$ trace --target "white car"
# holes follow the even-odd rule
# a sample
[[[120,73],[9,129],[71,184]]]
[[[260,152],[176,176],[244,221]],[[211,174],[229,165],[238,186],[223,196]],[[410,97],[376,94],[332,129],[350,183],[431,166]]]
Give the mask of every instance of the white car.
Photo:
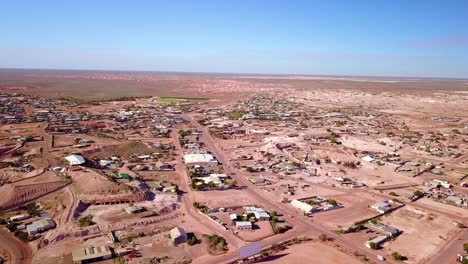
[[[377,258],[382,261],[385,261],[385,257],[381,256],[382,255],[377,255]]]

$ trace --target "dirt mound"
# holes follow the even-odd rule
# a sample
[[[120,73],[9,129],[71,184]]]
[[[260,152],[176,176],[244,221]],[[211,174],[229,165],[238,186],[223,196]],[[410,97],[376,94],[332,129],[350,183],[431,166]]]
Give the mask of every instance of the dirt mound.
[[[33,200],[59,189],[67,183],[63,181],[55,181],[53,182],[49,182],[37,184],[24,185],[18,186],[11,184],[0,187],[0,192],[2,195],[0,198],[0,210],[5,210],[19,205]]]

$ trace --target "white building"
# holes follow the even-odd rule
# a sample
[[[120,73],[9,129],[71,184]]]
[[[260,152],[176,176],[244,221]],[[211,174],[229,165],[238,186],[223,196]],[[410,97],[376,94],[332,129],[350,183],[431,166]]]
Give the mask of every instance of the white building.
[[[38,233],[43,232],[56,227],[56,225],[54,221],[50,218],[40,218],[42,219],[33,222],[29,225],[27,225],[27,231],[29,235],[34,235]]]
[[[291,205],[297,209],[301,210],[302,211],[306,214],[309,214],[316,210],[315,209],[312,205],[302,202],[298,200],[295,199],[291,201]]]
[[[76,165],[80,165],[85,163],[85,160],[82,156],[73,154],[66,157],[65,158],[69,163],[71,166]]]
[[[24,220],[29,218],[31,216],[28,214],[19,214],[21,215],[17,215],[10,217],[10,221],[19,221]]]
[[[205,154],[199,153],[195,153],[197,154],[188,154],[184,155],[184,161],[187,166],[193,166],[197,165],[204,166],[214,166],[218,165],[218,161],[211,154],[203,153]]]
[[[184,229],[179,227],[176,227],[171,230],[170,231],[170,236],[171,240],[175,245],[179,244],[184,243],[187,241],[187,235]]]
[[[375,243],[376,246],[379,246],[387,240],[389,238],[386,236],[379,236],[371,240],[367,241],[366,242],[366,247],[371,248],[371,244],[374,243]]]
[[[241,231],[244,230],[252,230],[252,223],[249,221],[237,221],[236,224],[236,229]]]
[[[367,162],[371,162],[375,160],[375,159],[370,156],[364,156],[366,157],[362,157],[361,159]]]
[[[112,258],[112,251],[111,251],[109,246],[101,246],[97,247],[91,246],[91,247],[76,249],[72,251],[72,260],[74,264],[88,263],[98,261],[104,260]]]
[[[237,214],[233,213],[229,215],[229,216],[232,222],[233,221],[237,220]]]

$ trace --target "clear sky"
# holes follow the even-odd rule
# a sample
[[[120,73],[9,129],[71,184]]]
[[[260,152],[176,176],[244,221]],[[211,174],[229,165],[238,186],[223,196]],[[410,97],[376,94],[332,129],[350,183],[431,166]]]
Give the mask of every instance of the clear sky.
[[[0,8],[0,68],[95,69],[169,71],[306,74],[444,77],[468,77],[468,0],[437,0],[371,0],[367,1],[347,0],[296,1],[288,0],[275,1],[249,0],[133,1],[103,0],[85,1],[25,1],[2,1]]]

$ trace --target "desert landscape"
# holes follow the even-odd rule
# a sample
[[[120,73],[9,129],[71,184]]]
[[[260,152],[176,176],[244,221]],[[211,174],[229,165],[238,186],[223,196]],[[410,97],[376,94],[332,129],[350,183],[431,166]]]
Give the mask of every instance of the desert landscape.
[[[12,263],[75,263],[85,258],[103,263],[253,263],[454,263],[468,240],[468,220],[468,81],[460,79],[428,79],[271,75],[200,74],[31,70],[0,70],[0,194],[0,257]],[[98,253],[88,255],[81,253],[91,249]]]

